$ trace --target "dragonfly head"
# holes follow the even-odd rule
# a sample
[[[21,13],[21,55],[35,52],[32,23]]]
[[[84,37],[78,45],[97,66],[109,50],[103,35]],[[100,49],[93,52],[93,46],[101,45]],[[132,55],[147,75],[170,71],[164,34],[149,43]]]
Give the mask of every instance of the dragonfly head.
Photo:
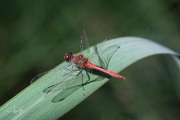
[[[70,62],[73,56],[73,53],[71,52],[69,52],[65,54],[64,57],[65,61]]]

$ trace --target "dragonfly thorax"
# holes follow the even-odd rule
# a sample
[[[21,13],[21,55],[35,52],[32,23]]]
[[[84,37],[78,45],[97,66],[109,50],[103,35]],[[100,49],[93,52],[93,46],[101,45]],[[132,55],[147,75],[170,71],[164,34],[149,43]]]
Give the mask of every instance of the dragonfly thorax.
[[[72,59],[71,60],[71,61],[75,66],[79,68],[83,68],[86,67],[86,63],[88,62],[88,59],[81,54],[76,54],[78,55],[73,55]]]

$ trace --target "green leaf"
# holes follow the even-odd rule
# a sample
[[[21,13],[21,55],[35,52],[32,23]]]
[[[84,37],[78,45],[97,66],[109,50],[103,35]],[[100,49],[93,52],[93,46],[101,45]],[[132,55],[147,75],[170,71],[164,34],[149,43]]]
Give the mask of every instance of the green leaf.
[[[65,69],[68,64],[64,62],[59,65],[40,78],[35,82],[10,100],[0,108],[0,119],[6,120],[10,119],[14,120],[18,119],[19,120],[25,120],[23,119],[30,120],[41,119],[46,120],[51,119],[56,119],[60,117],[73,108],[95,91],[109,80],[94,74],[90,74],[91,82],[81,85],[82,82],[81,77],[77,77],[73,75],[68,76],[69,71]],[[146,39],[139,38],[133,37],[125,37],[123,38],[119,38],[108,41],[89,48],[88,51],[94,51],[94,48],[98,48],[99,55],[106,64],[107,69],[115,72],[119,72],[126,68],[137,61],[150,56],[160,54],[168,54],[173,56],[180,69],[180,60],[176,57],[180,55],[165,47],[153,42]],[[109,57],[110,61],[107,60],[108,54],[113,51],[107,50],[114,46],[120,46],[120,49],[117,50],[112,57]],[[95,64],[100,65],[98,58],[96,56],[89,60]],[[89,77],[85,76],[83,80],[87,81]],[[85,75],[85,71],[81,73]],[[73,74],[78,74],[78,71],[75,73]],[[86,50],[84,54],[86,55]]]

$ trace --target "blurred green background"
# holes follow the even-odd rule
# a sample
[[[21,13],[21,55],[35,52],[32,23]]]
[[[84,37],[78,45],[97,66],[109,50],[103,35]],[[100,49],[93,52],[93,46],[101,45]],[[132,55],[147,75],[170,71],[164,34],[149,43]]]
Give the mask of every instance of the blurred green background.
[[[80,31],[83,26],[86,29],[89,41],[91,45],[101,42],[105,38],[111,39],[112,38],[127,36],[135,36],[147,38],[166,46],[180,53],[180,1],[176,0],[111,0],[100,0],[82,1],[78,0],[74,1],[51,0],[0,0],[0,103],[1,105],[28,86],[31,79],[38,74],[51,69],[59,64],[63,61],[63,55],[68,51],[79,52],[80,38]],[[121,72],[122,75],[126,76],[127,81],[121,81],[113,79],[92,95],[60,119],[64,120],[68,119],[79,120],[89,120],[93,119],[98,120],[115,120],[119,119],[126,120],[179,120],[180,116],[180,81],[179,70],[171,57],[163,55],[144,59]]]

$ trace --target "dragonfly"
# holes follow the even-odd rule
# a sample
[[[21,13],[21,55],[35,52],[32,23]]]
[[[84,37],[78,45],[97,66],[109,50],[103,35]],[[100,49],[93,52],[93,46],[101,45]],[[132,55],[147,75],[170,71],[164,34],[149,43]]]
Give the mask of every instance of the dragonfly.
[[[104,55],[107,57],[104,61],[102,58],[99,51],[97,46],[94,47],[94,51],[90,53],[87,54],[90,54],[86,58],[83,54],[84,50],[89,47],[89,43],[87,37],[86,32],[83,28],[81,31],[81,46],[80,44],[81,52],[78,54],[74,54],[71,52],[66,53],[64,56],[64,60],[68,63],[67,68],[66,67],[64,69],[68,70],[70,73],[68,79],[59,83],[54,84],[48,87],[43,90],[44,93],[48,94],[52,92],[59,91],[59,95],[58,93],[52,100],[53,103],[55,103],[63,100],[80,88],[83,87],[84,90],[84,86],[94,81],[90,81],[90,78],[89,73],[91,73],[97,75],[103,75],[95,80],[96,81],[100,80],[104,77],[108,77],[108,78],[112,77],[117,78],[123,80],[126,78],[121,75],[112,71],[108,70],[107,69],[110,61],[115,52],[121,47],[117,46],[112,46],[109,48],[108,49],[108,55]],[[100,64],[100,66],[95,65],[91,62],[90,62],[89,58],[93,57],[93,55],[96,55],[96,59]],[[86,77],[88,80],[84,82],[84,76],[83,71],[85,71],[86,75]],[[72,68],[70,69],[66,69],[68,68]],[[75,70],[73,69],[76,68]],[[77,73],[76,75],[74,74]],[[81,79],[81,83],[80,81]]]

